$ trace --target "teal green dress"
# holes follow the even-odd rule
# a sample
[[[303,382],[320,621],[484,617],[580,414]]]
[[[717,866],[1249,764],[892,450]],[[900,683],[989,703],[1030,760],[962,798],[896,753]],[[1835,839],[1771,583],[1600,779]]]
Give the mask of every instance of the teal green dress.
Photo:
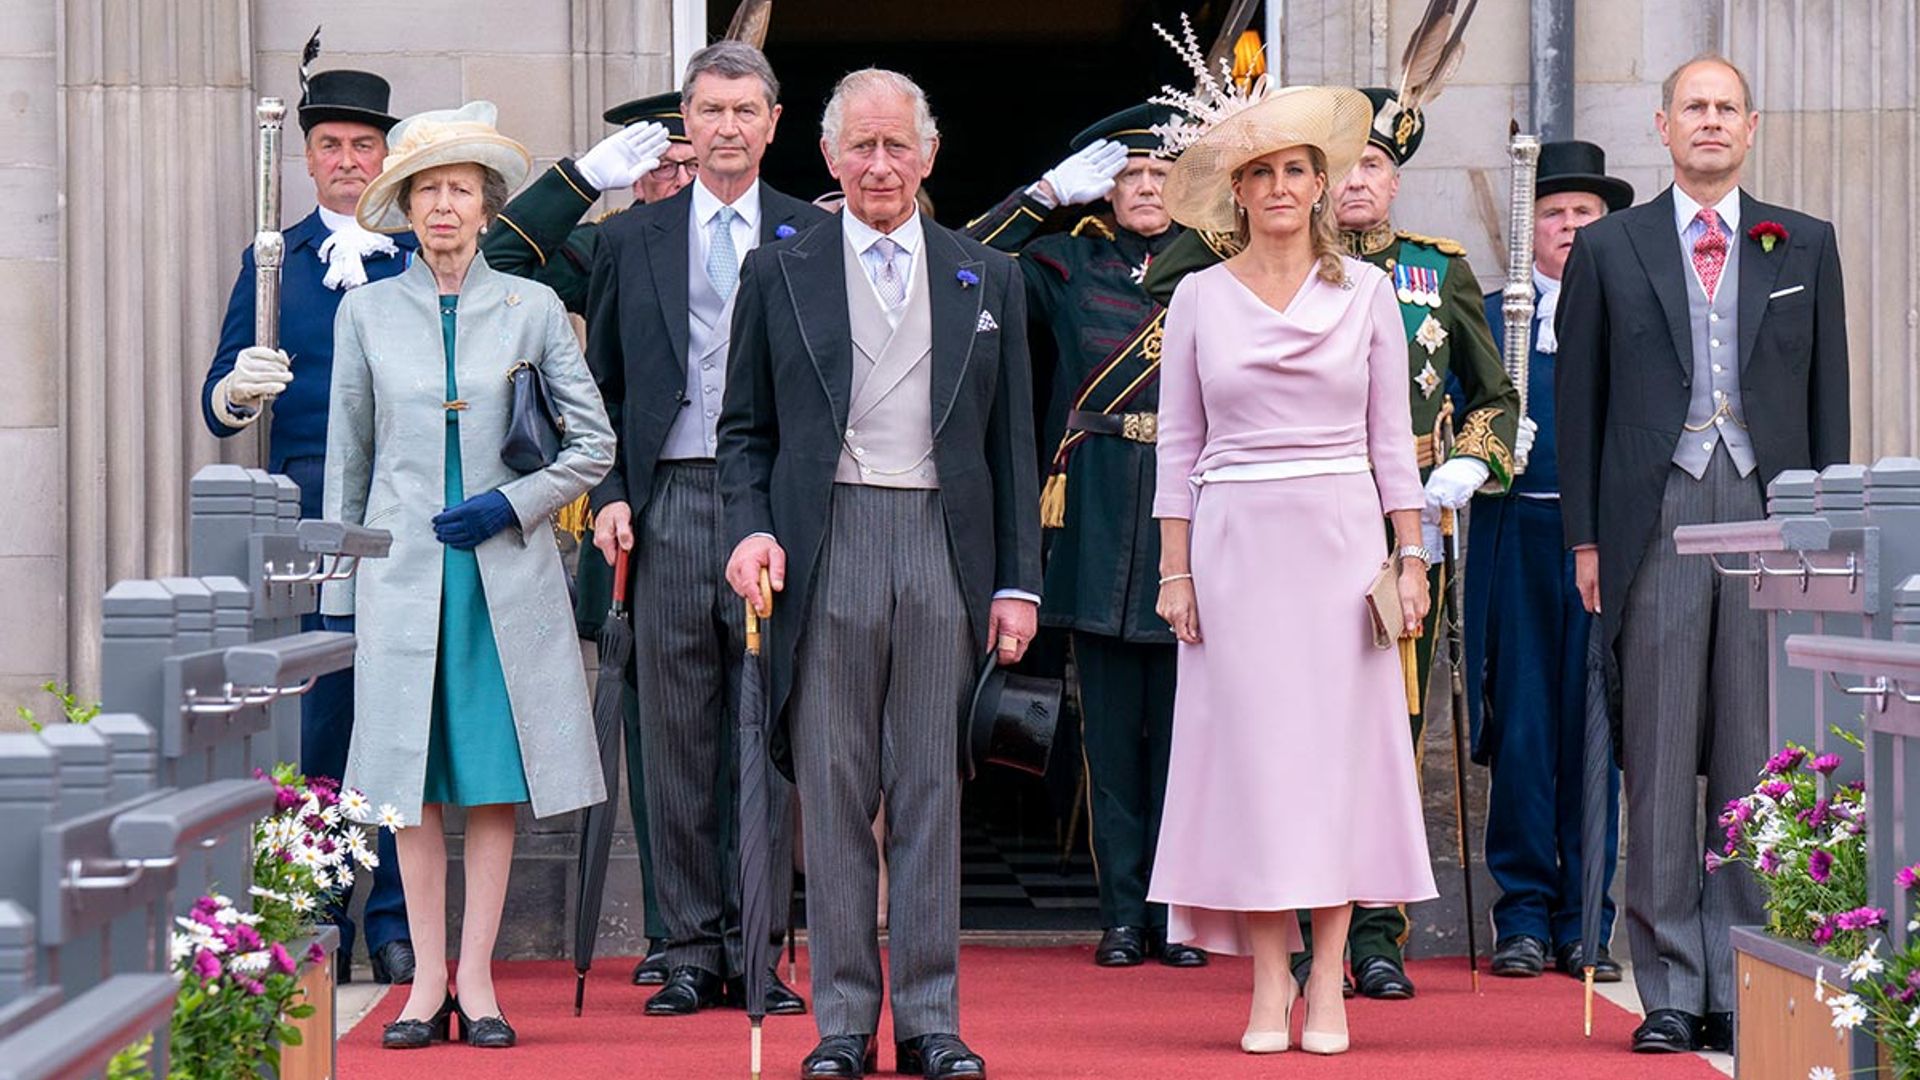
[[[526,802],[530,798],[504,675],[494,637],[475,551],[444,547],[438,648],[423,802],[466,806]],[[445,505],[453,508],[465,500],[459,433],[459,410],[448,408],[445,429]],[[457,296],[442,295],[440,301],[446,368],[446,396],[449,403],[458,399],[455,358]]]

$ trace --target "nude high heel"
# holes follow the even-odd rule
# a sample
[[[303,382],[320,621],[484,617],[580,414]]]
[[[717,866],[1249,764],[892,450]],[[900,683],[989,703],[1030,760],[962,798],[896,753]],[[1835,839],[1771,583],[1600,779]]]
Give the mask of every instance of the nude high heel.
[[[1249,1029],[1244,1033],[1240,1044],[1243,1052],[1250,1054],[1267,1054],[1285,1052],[1291,1048],[1290,1034],[1292,1013],[1300,997],[1297,986],[1289,975],[1288,980],[1288,999],[1283,1010],[1284,1021],[1281,1029],[1274,1031],[1262,1031]]]
[[[1305,1052],[1318,1055],[1335,1055],[1347,1052],[1350,1045],[1349,1033],[1319,1032],[1304,1024],[1299,1047]],[[1309,1022],[1313,1014],[1310,1006],[1308,1016]],[[1341,1002],[1341,1008],[1344,1013],[1344,1002]]]

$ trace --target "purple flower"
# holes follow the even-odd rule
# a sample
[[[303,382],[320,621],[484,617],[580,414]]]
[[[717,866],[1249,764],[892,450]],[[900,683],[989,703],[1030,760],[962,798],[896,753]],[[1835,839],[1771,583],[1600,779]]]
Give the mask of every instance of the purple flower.
[[[245,975],[235,975],[235,982],[240,986],[251,996],[262,996],[265,991],[264,984]]]
[[[1742,799],[1738,804],[1736,815],[1737,820],[1742,824],[1750,822],[1755,812],[1753,806]]]
[[[233,936],[235,942],[243,947],[247,951],[254,951],[260,949],[263,943],[257,932],[253,928],[242,923],[235,925]]]
[[[1771,780],[1759,786],[1758,791],[1777,802],[1786,797],[1792,790],[1791,784],[1783,780]]]
[[[1717,872],[1721,867],[1723,860],[1719,854],[1709,849],[1705,855],[1705,870],[1709,873]]]
[[[1824,884],[1830,879],[1833,857],[1830,852],[1823,850],[1816,850],[1810,855],[1807,869],[1809,877],[1816,883]]]
[[[322,832],[326,830],[327,826],[324,818],[317,814],[310,814],[301,820],[306,828],[314,832]]]
[[[979,275],[969,269],[961,268],[956,273],[956,279],[963,289],[972,287],[979,284],[980,280]]]
[[[1827,753],[1814,758],[1810,767],[1816,772],[1824,776],[1829,775],[1838,769],[1842,763],[1840,756],[1834,753]]]
[[[1817,946],[1823,947],[1831,942],[1835,934],[1835,920],[1830,917],[1822,920],[1821,924],[1815,929],[1811,941]]]
[[[277,941],[270,945],[270,954],[273,963],[287,974],[293,974],[297,972],[297,964],[283,945]]]
[[[1771,849],[1766,849],[1760,855],[1757,866],[1761,873],[1770,875],[1778,871],[1780,864],[1779,856]]]
[[[1847,931],[1864,930],[1880,926],[1884,923],[1885,913],[1883,909],[1871,907],[1862,907],[1838,914],[1835,918],[1838,929]]]
[[[1779,775],[1796,769],[1806,756],[1805,750],[1796,746],[1790,746],[1771,756],[1763,770],[1766,775]]]
[[[319,964],[325,961],[326,957],[325,951],[317,941],[310,944],[306,954],[306,958],[310,963]]]
[[[783,223],[775,227],[775,233],[776,239],[785,239],[794,235],[797,231],[793,226]]]
[[[1920,885],[1920,864],[1914,864],[1900,870],[1896,876],[1896,882],[1903,890],[1911,891]],[[1915,972],[1920,975],[1920,968]]]
[[[197,951],[193,960],[193,971],[201,978],[207,980],[218,978],[221,974],[221,964],[217,956],[210,951],[204,948]]]

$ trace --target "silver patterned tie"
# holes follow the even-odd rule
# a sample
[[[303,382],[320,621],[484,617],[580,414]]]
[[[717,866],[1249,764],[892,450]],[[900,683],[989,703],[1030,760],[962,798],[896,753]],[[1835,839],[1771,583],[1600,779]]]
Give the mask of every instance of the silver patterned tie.
[[[706,271],[712,284],[723,300],[730,299],[738,284],[739,260],[731,234],[730,223],[737,214],[732,207],[723,206],[711,221]]]
[[[872,278],[884,305],[889,309],[900,307],[904,300],[906,288],[904,275],[900,273],[895,257],[900,245],[889,237],[881,237],[868,249],[874,256]]]

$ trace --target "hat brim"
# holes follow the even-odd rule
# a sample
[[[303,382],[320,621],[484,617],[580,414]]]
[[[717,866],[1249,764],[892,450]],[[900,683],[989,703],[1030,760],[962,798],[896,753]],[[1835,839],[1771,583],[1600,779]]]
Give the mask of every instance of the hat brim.
[[[317,124],[329,122],[349,122],[363,124],[377,128],[384,134],[392,129],[398,122],[398,118],[375,110],[339,105],[317,105],[303,107],[298,110],[298,122],[303,132],[308,132]]]
[[[1366,146],[1373,110],[1367,96],[1352,88],[1304,86],[1274,90],[1264,101],[1221,120],[1179,155],[1165,185],[1163,198],[1171,218],[1187,227],[1217,232],[1231,231],[1236,227],[1231,175],[1246,163],[1280,150],[1304,144],[1318,148],[1326,159],[1328,184],[1335,184],[1352,168]]]
[[[1562,174],[1551,177],[1540,178],[1536,181],[1535,198],[1566,192],[1582,192],[1597,195],[1604,201],[1610,212],[1624,209],[1632,205],[1635,193],[1631,184],[1617,178],[1596,174]]]
[[[450,164],[476,164],[499,173],[510,192],[518,189],[531,170],[531,156],[518,142],[499,134],[468,134],[435,141],[387,165],[362,193],[356,208],[356,217],[362,228],[381,233],[404,233],[411,228],[404,209],[398,202],[402,180],[426,170]]]

